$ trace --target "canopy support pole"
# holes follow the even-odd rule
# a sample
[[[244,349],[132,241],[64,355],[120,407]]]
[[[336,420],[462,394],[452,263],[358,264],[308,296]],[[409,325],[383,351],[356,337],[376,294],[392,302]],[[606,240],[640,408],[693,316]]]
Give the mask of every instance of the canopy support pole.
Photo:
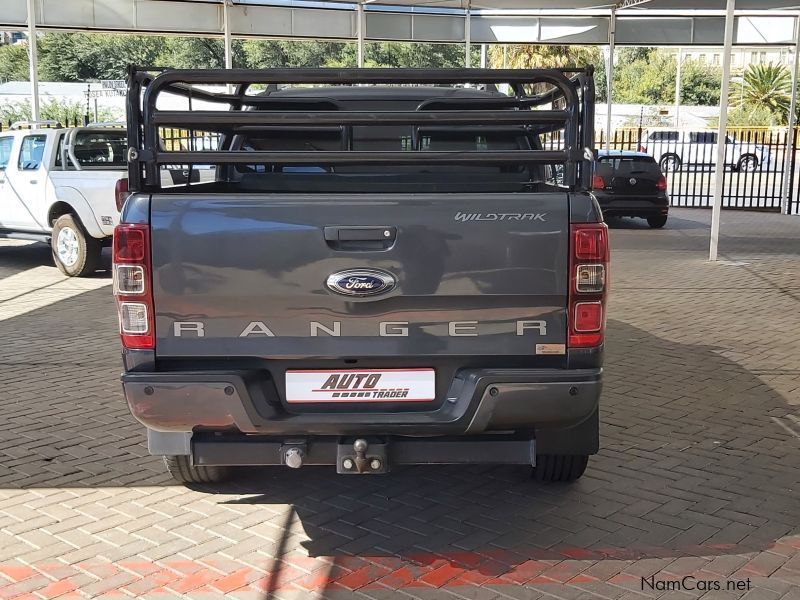
[[[223,0],[223,17],[224,39],[224,61],[226,69],[231,69],[233,65],[232,62],[232,42],[230,26],[229,13],[230,0]]]
[[[786,214],[790,213],[789,199],[792,185],[791,177],[792,177],[791,169],[795,152],[795,137],[794,133],[796,122],[797,96],[798,94],[798,80],[800,65],[800,15],[795,20],[795,30],[794,63],[792,71],[792,91],[791,100],[788,118],[788,127],[786,145],[786,149],[783,179],[784,183],[782,197],[782,213]]]
[[[676,62],[677,60],[675,99],[675,126],[676,128],[680,127],[680,112],[681,102],[682,80],[683,49],[680,46],[677,50]]]
[[[363,2],[359,1],[357,4],[356,29],[357,37],[357,65],[359,68],[363,68],[365,59],[364,44],[365,33],[364,10]]]
[[[29,67],[31,90],[31,115],[34,122],[40,120],[40,101],[39,94],[38,71],[37,32],[36,28],[35,9],[35,0],[27,0],[28,30],[28,43]]]
[[[468,8],[466,10],[464,27],[465,37],[465,67],[470,69],[471,65],[471,8],[468,4]]]
[[[616,7],[611,8],[609,27],[609,39],[608,43],[609,47],[608,58],[607,71],[606,75],[607,79],[607,104],[606,127],[606,139],[605,147],[606,151],[610,151],[611,147],[612,108],[613,104],[612,100],[613,90],[614,61],[616,28]]]
[[[727,0],[723,62],[723,68],[720,105],[720,113],[717,139],[718,150],[716,159],[710,242],[709,260],[713,262],[717,261],[723,187],[723,181],[725,165],[726,147],[726,135],[727,127],[732,55],[735,19],[735,0]]]

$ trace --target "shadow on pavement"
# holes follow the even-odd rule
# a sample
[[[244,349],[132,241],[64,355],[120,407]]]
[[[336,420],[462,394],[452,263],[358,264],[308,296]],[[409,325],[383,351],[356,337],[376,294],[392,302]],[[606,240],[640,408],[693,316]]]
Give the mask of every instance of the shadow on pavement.
[[[475,550],[526,559],[677,557],[749,552],[768,548],[779,538],[800,532],[795,493],[800,480],[800,445],[771,419],[784,417],[791,409],[780,396],[744,369],[715,353],[713,347],[674,344],[619,321],[610,321],[606,387],[603,400],[601,453],[591,459],[585,478],[572,485],[544,485],[528,480],[526,468],[407,467],[386,477],[338,477],[328,468],[253,470],[220,491],[246,496],[225,504],[292,504],[309,539],[303,543],[311,556],[390,555],[450,556]]]

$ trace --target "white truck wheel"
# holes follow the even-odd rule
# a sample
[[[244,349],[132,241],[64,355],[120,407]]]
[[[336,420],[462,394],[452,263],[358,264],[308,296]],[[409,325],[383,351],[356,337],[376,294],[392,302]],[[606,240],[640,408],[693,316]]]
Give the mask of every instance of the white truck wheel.
[[[70,277],[86,276],[95,272],[99,266],[102,243],[98,240],[88,235],[78,219],[73,214],[66,214],[61,216],[55,221],[52,232],[51,245],[54,262],[61,272]]]

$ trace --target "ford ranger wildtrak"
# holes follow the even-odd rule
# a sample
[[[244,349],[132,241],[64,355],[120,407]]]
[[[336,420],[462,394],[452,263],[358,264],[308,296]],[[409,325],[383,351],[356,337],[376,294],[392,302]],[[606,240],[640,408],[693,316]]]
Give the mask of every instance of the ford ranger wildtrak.
[[[231,70],[165,70],[130,68],[128,94],[129,192],[114,238],[114,285],[124,357],[123,389],[132,414],[147,428],[150,453],[163,456],[171,475],[185,483],[222,481],[236,467],[263,465],[333,465],[340,474],[381,474],[403,464],[527,464],[538,481],[572,481],[581,476],[597,446],[609,253],[607,229],[591,190],[594,90],[592,69],[483,70],[325,69]],[[169,146],[162,137],[174,128],[192,130],[192,138],[214,137],[214,144]],[[160,173],[179,164],[190,173],[180,184],[166,185]],[[214,181],[199,181],[190,174],[196,165],[214,166]]]

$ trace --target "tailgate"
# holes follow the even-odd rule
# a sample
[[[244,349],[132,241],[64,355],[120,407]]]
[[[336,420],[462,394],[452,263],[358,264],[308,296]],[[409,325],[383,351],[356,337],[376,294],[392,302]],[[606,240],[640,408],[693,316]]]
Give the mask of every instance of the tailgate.
[[[312,358],[563,354],[566,335],[569,205],[564,192],[515,194],[345,195],[204,194],[154,195],[151,204],[153,279],[158,357],[203,357]]]

